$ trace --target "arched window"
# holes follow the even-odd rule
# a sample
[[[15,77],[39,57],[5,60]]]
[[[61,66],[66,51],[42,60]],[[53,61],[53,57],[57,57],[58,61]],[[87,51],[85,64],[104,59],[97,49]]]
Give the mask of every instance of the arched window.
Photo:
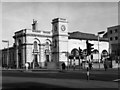
[[[72,49],[71,54],[72,55],[75,57],[79,56],[79,50],[77,48],[73,48],[75,49]]]
[[[94,54],[98,54],[100,52],[96,49],[94,49],[93,52]]]
[[[45,46],[47,47],[45,48],[49,50],[49,43],[47,41]]]
[[[103,54],[107,55],[108,54],[107,50],[103,50],[102,53]]]
[[[39,50],[37,48],[37,41],[34,41],[34,51],[35,51]]]

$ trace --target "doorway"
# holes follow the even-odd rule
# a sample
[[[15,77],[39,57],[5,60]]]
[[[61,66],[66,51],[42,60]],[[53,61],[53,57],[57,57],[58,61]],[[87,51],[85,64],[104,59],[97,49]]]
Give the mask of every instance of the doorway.
[[[22,68],[22,60],[21,55],[22,57],[21,53],[18,53],[18,68]]]
[[[34,56],[34,63],[35,67],[39,67],[38,60],[38,55],[36,53]]]

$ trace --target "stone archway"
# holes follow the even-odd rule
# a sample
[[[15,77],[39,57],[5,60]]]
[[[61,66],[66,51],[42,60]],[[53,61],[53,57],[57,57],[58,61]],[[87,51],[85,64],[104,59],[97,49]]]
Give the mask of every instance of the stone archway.
[[[100,52],[96,49],[94,49],[93,52],[93,54],[98,54]]]
[[[40,66],[41,57],[40,59],[41,53],[41,46],[40,48],[41,44],[40,46],[40,40],[36,38],[35,38],[33,42],[33,52],[32,53],[33,57],[33,61],[31,63],[31,67],[34,68],[39,68]]]
[[[79,65],[80,63],[79,54],[79,50],[76,48],[75,48],[71,50],[71,55],[69,56],[70,62],[70,68],[72,66],[75,70],[76,65]]]
[[[105,58],[108,57],[108,53],[107,50],[104,49],[101,54],[101,56]]]
[[[51,41],[48,39],[46,39],[45,44],[45,58],[46,58],[45,62],[48,63],[46,62],[51,62]]]
[[[72,49],[71,54],[72,55],[75,57],[79,56],[79,50],[77,48],[73,48],[75,49]]]
[[[22,68],[23,67],[22,54],[22,43],[20,39],[18,41],[18,68]]]

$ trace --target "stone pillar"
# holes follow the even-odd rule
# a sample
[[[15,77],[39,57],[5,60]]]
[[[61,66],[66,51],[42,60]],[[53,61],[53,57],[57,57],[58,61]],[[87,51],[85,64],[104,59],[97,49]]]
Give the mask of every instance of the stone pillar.
[[[39,50],[39,56],[38,54],[39,58],[39,67],[41,67],[41,47]]]
[[[26,62],[25,61],[25,56],[26,58],[25,54],[26,56],[25,51],[25,46],[23,46],[22,53],[22,61],[23,59],[22,63],[24,67]]]
[[[19,65],[18,60],[18,48],[16,46],[16,68],[18,69],[19,68],[18,63]]]
[[[41,66],[44,67],[45,65],[44,66],[45,58],[44,49],[44,45],[41,45]]]

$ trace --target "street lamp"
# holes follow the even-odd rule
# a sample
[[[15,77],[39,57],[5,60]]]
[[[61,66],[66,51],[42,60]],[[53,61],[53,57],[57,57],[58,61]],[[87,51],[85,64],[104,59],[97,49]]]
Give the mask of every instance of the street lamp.
[[[98,35],[98,55],[99,67],[100,70],[100,64],[99,53],[99,38],[100,40],[99,36],[100,34],[104,34],[105,32],[106,31],[102,31],[97,33]]]
[[[3,40],[1,41],[8,44],[7,56],[7,67],[8,67],[9,55],[9,41],[7,40]]]

